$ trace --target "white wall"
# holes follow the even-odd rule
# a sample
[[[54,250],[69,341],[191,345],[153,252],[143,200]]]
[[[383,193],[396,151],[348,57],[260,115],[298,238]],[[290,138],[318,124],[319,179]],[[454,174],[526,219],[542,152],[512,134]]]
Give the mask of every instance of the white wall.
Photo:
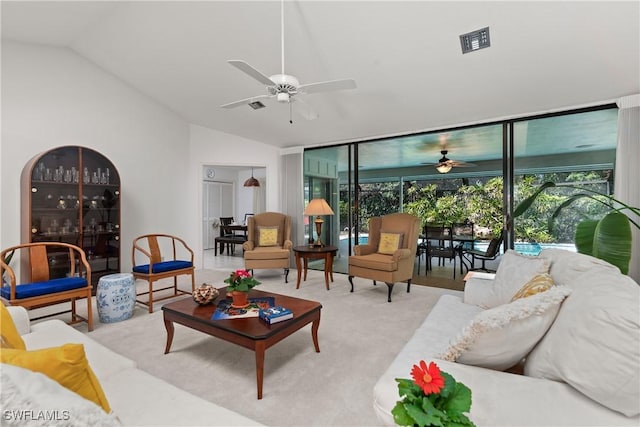
[[[194,226],[185,213],[186,204],[192,202],[188,196],[190,181],[185,173],[189,166],[189,124],[174,113],[162,107],[113,76],[68,49],[46,47],[37,45],[2,42],[2,82],[1,199],[0,248],[20,243],[20,174],[27,161],[37,154],[57,146],[68,145],[81,145],[97,150],[110,159],[118,169],[121,179],[122,232],[121,241],[122,271],[131,271],[130,253],[133,237],[150,232],[163,232],[183,236]]]
[[[198,188],[197,192],[189,192],[187,204],[198,208],[185,213],[188,217],[190,222],[201,224],[202,201],[201,186],[202,177],[201,173],[203,166],[208,165],[227,165],[264,168],[264,178],[254,174],[260,181],[266,196],[266,211],[280,211],[279,176],[278,168],[280,156],[278,148],[259,142],[192,124],[190,128],[190,157],[189,166],[191,187]],[[190,230],[192,234],[187,236],[189,242],[199,242],[193,246],[196,257],[196,265],[202,265],[203,240],[200,229],[196,227]],[[250,193],[251,189],[242,187],[242,180],[237,186],[238,200],[246,198],[244,192]],[[244,215],[244,211],[238,211],[237,215]],[[236,205],[236,209],[244,209]],[[235,219],[241,221],[243,217]]]
[[[153,101],[119,79],[68,49],[2,41],[2,136],[0,152],[0,248],[20,243],[20,176],[22,169],[30,158],[54,147],[66,145],[81,145],[96,150],[110,159],[118,169],[122,184],[121,242],[122,272],[131,269],[130,250],[133,238],[144,233],[163,232],[184,237],[196,254],[196,266],[202,265],[202,171],[204,165],[226,165],[256,167],[256,177],[264,184],[265,210],[280,211],[279,151],[276,147],[190,124],[174,113]],[[252,191],[239,185],[238,191]]]

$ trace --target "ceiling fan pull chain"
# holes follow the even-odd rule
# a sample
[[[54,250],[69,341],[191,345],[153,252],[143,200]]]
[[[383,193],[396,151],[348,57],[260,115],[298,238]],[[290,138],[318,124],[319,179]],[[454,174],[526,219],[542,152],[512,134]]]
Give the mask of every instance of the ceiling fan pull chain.
[[[289,122],[291,123],[289,124],[293,124],[292,117],[292,104],[290,100],[289,102],[290,118]]]

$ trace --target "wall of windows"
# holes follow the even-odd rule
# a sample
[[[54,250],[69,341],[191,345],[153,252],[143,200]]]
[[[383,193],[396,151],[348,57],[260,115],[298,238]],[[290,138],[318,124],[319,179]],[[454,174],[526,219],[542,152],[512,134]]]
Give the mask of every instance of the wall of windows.
[[[585,216],[594,215],[604,208],[588,201],[581,202],[556,220],[552,231],[547,228],[548,217],[557,205],[575,190],[569,190],[565,184],[584,186],[606,192],[613,192],[613,173],[617,135],[617,107],[609,105],[600,107],[544,116],[368,141],[304,150],[306,186],[330,175],[332,185],[324,194],[336,214],[332,220],[333,228],[323,240],[339,246],[344,255],[349,255],[353,245],[366,240],[368,218],[400,211],[409,212],[421,218],[423,222],[473,222],[477,237],[486,241],[506,228],[506,245],[530,254],[532,245],[540,248],[547,244],[572,245],[575,224]],[[514,206],[546,180],[559,183],[557,191],[546,193],[531,210],[513,222],[513,227],[506,227]],[[437,172],[436,167],[442,157],[451,160],[452,169],[446,173]],[[322,193],[313,189],[310,198]]]

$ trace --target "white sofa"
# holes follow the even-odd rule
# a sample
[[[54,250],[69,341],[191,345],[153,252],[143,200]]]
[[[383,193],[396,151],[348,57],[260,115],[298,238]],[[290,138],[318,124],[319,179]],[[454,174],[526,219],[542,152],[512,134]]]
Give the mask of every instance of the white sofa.
[[[147,373],[137,368],[135,362],[108,349],[90,338],[90,334],[84,334],[59,320],[52,320],[31,324],[26,310],[21,307],[7,307],[28,350],[60,346],[67,343],[78,343],[83,344],[88,361],[103,389],[115,417],[116,425],[120,424],[128,426],[248,426],[260,424],[239,414],[193,395]],[[6,373],[16,373],[3,363],[3,379]],[[69,425],[83,425],[85,422],[71,418]],[[7,408],[3,403],[3,409],[29,409],[24,407],[16,408]],[[79,413],[71,411],[71,417]]]
[[[545,262],[558,289],[569,289],[570,295],[550,315],[550,327],[534,340],[531,351],[524,349],[524,359],[520,358],[521,374],[486,368],[443,359],[451,354],[452,344],[458,342],[464,328],[496,304],[500,292],[496,282],[501,274],[502,263],[493,280],[471,279],[466,283],[465,290],[454,295],[443,295],[425,320],[375,385],[373,406],[380,420],[386,425],[394,425],[391,411],[399,399],[396,378],[409,378],[412,366],[422,360],[435,362],[441,369],[469,387],[472,392],[471,420],[478,426],[607,426],[640,425],[640,288],[637,283],[606,262],[588,256],[549,248],[538,257]],[[509,342],[519,346],[521,336],[513,336],[513,328],[497,328],[485,349],[468,356],[477,360],[482,351],[489,353],[486,357],[488,363],[502,355],[490,353],[493,348],[510,351]],[[538,322],[542,315],[532,317]],[[471,346],[483,343],[471,342]]]

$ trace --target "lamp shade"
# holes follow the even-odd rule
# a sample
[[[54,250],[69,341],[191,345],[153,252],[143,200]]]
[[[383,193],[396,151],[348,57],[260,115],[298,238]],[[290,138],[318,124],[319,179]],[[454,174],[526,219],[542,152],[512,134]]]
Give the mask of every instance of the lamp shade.
[[[253,175],[253,167],[252,169],[251,178],[247,179],[244,183],[243,186],[246,187],[260,187],[260,183],[259,182]]]
[[[334,212],[325,200],[321,198],[317,198],[311,200],[305,210],[303,215],[311,216],[334,215]]]

